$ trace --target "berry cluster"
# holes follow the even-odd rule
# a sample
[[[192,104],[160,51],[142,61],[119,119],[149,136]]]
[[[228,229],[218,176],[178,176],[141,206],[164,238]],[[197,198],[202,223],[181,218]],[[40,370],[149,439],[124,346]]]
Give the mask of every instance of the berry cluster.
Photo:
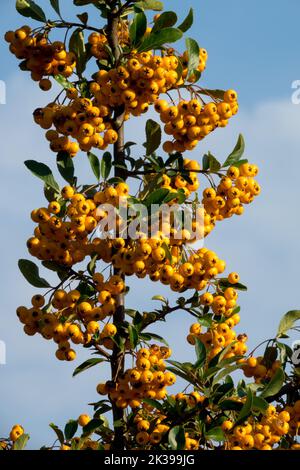
[[[212,188],[204,189],[202,202],[206,212],[210,216],[209,224],[214,226],[215,222],[229,218],[234,215],[241,215],[244,209],[243,204],[250,204],[260,193],[260,186],[254,178],[258,173],[258,166],[245,163],[240,166],[241,167],[231,166],[228,170],[227,175],[222,178],[216,189]]]
[[[263,381],[269,381],[273,377],[277,370],[281,367],[281,363],[279,360],[275,360],[271,365],[268,362],[263,356],[256,357],[251,356],[247,360],[243,366],[243,370],[245,377],[252,377],[255,379],[255,383],[260,383]]]
[[[234,90],[228,90],[224,95],[224,101],[216,103],[212,102],[204,105],[199,99],[195,98],[189,101],[185,100],[180,101],[178,105],[170,104],[165,100],[160,99],[156,100],[154,105],[155,109],[160,115],[160,119],[165,125],[164,129],[166,134],[172,136],[174,140],[165,142],[163,146],[164,151],[168,153],[176,152],[182,152],[195,149],[199,142],[212,132],[218,127],[225,127],[232,116],[238,112],[237,95]]]
[[[260,421],[256,421],[252,416],[245,424],[234,427],[234,422],[227,420],[223,422],[222,427],[223,431],[226,433],[227,441],[227,448],[231,450],[272,450],[276,444],[280,442],[281,438],[289,432],[289,426],[290,416],[287,411],[278,412],[274,406],[270,405],[267,410],[266,415],[262,417]]]
[[[100,33],[95,32],[89,35],[88,41],[91,46],[90,51],[92,56],[99,60],[105,60],[109,59],[109,53],[107,48],[108,44],[107,36],[104,32]],[[118,25],[118,37],[120,45],[125,46],[129,44],[129,37],[128,22],[124,21],[120,21]]]
[[[74,289],[68,292],[62,289],[56,290],[45,307],[45,297],[36,294],[32,299],[32,308],[27,308],[21,305],[17,310],[17,314],[21,323],[24,324],[24,332],[28,335],[32,336],[37,333],[41,334],[45,339],[54,341],[58,346],[56,353],[57,359],[71,361],[75,359],[76,355],[75,351],[71,348],[71,344],[76,345],[80,344],[87,345],[91,344],[92,339],[96,338],[98,343],[102,345],[108,349],[112,349],[113,343],[112,339],[117,332],[115,325],[107,322],[100,328],[99,321],[103,322],[114,314],[116,309],[116,296],[124,291],[125,287],[122,278],[116,275],[112,276],[105,282],[102,274],[97,273],[92,277],[97,291],[94,300],[84,300],[78,290]]]
[[[76,65],[76,58],[74,54],[66,51],[64,43],[57,41],[50,43],[47,33],[43,33],[32,34],[30,26],[24,26],[14,31],[8,31],[5,36],[6,41],[10,44],[10,51],[19,59],[24,61],[22,64],[23,68],[31,72],[31,76],[34,81],[39,81],[42,90],[47,91],[51,88],[51,81],[43,78],[46,77],[60,75],[67,78],[72,75]]]
[[[140,407],[142,398],[150,398],[160,400],[164,399],[167,394],[166,387],[173,385],[176,380],[176,376],[170,372],[166,372],[166,365],[164,360],[169,358],[171,354],[171,350],[166,347],[161,347],[153,345],[149,348],[141,348],[136,352],[135,367],[130,369],[126,370],[123,376],[117,383],[110,381],[98,384],[97,388],[97,392],[102,395],[108,395],[110,399],[115,402],[117,407],[122,408],[130,407],[135,408]]]

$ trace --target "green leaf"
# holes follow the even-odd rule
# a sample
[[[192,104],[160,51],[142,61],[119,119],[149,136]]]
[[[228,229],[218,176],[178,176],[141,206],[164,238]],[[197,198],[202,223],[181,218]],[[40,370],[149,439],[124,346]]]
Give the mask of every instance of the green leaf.
[[[63,178],[69,183],[72,185],[74,181],[74,173],[75,171],[73,161],[69,154],[66,152],[59,152],[57,156],[57,164],[58,170]]]
[[[86,48],[84,38],[84,34],[81,28],[76,28],[70,38],[69,46],[69,50],[75,54],[77,59],[76,61],[77,73],[81,76],[84,71],[85,71],[86,65]]]
[[[87,425],[83,427],[83,435],[85,435],[86,436],[91,434],[96,430],[103,425],[103,420],[99,418],[95,419],[92,419]]]
[[[100,177],[100,162],[98,157],[94,154],[90,152],[87,153],[87,154],[90,164],[92,170],[97,180],[99,181]]]
[[[79,374],[100,363],[104,362],[104,359],[96,358],[91,358],[84,362],[75,369],[73,373],[73,377],[74,377]]]
[[[203,157],[203,170],[209,170],[213,172],[217,172],[219,171],[221,167],[221,163],[218,161],[216,157],[209,152]]]
[[[66,425],[64,431],[65,436],[66,440],[68,440],[72,439],[76,432],[78,428],[78,421],[76,420],[69,420]]]
[[[195,347],[197,359],[197,361],[195,365],[196,368],[200,368],[205,364],[206,358],[206,348],[202,341],[201,341],[197,338],[195,338]]]
[[[51,5],[58,15],[60,16],[60,11],[59,0],[50,0]]]
[[[103,179],[106,180],[109,176],[111,171],[112,165],[112,156],[109,152],[105,152],[101,160],[101,174]]]
[[[64,435],[62,431],[58,426],[53,423],[49,423],[51,424],[49,425],[53,430],[56,434],[60,443],[63,444],[64,442]]]
[[[39,276],[39,270],[37,266],[31,261],[24,259],[20,259],[18,262],[18,266],[21,272],[27,281],[33,286],[39,288],[47,288],[51,287],[49,283],[44,279]]]
[[[226,160],[223,165],[223,167],[227,167],[233,165],[240,160],[244,153],[245,149],[245,142],[242,134],[240,134],[238,138],[238,140],[234,149],[231,154],[230,154]]]
[[[54,78],[57,82],[60,85],[66,90],[74,87],[74,85],[70,82],[64,76],[59,74],[60,75],[55,75]]]
[[[153,340],[155,340],[164,344],[168,347],[168,344],[166,340],[160,336],[156,334],[147,332],[140,335],[140,338],[143,339],[147,338],[146,341]]]
[[[132,348],[135,349],[139,341],[139,338],[138,333],[136,329],[133,325],[129,324],[128,326],[128,330],[130,342]]]
[[[183,450],[185,447],[185,431],[183,426],[175,426],[175,427],[171,429],[168,435],[168,441],[170,446],[172,450]]]
[[[143,402],[156,409],[157,409],[162,412],[164,411],[164,407],[163,406],[159,401],[152,399],[147,398],[143,398]]]
[[[145,10],[148,10],[159,11],[163,10],[163,4],[161,1],[153,0],[143,0],[145,1],[140,1],[135,3],[135,5]]]
[[[151,34],[145,38],[139,47],[137,52],[143,52],[148,51],[154,49],[159,49],[167,43],[173,43],[181,39],[183,32],[176,28],[166,28],[158,32]]]
[[[259,396],[254,396],[253,399],[253,409],[258,411],[262,413],[263,415],[266,412],[269,406],[269,403],[263,398]]]
[[[274,375],[270,381],[265,387],[262,392],[261,391],[260,397],[265,398],[275,395],[279,392],[284,382],[285,378],[285,374],[282,368],[279,368]]]
[[[188,79],[198,70],[200,53],[200,49],[198,43],[194,39],[188,38],[186,40],[186,44],[188,55],[189,60],[188,61],[188,68],[187,79]]]
[[[252,390],[250,389],[248,389],[247,393],[247,397],[245,402],[238,416],[237,420],[235,424],[237,425],[240,424],[245,421],[250,414],[252,410],[253,406],[253,399],[254,399]]]
[[[296,321],[300,320],[300,310],[293,310],[286,313],[281,320],[279,325],[276,337],[280,337],[281,335],[285,335],[294,325]]]
[[[221,442],[225,440],[225,437],[221,427],[214,427],[205,433],[205,436],[206,440],[210,440],[214,441]]]
[[[191,8],[187,16],[183,22],[178,27],[183,33],[189,30],[193,24],[194,20],[194,13],[192,8]]]
[[[163,204],[163,203],[166,199],[169,193],[169,190],[166,188],[161,188],[159,189],[158,189],[149,194],[149,196],[143,201],[146,206],[149,207],[154,204],[159,205]]]
[[[204,95],[208,96],[212,98],[219,99],[223,100],[224,98],[225,91],[220,89],[210,90],[212,89],[201,89],[201,94]]]
[[[160,295],[156,295],[152,297],[152,300],[155,300],[163,302],[163,303],[167,303],[167,299],[163,296]]]
[[[236,365],[230,366],[224,369],[214,377],[212,384],[213,387],[216,384],[225,377],[235,371],[241,368],[241,365],[240,364]]]
[[[77,15],[78,19],[85,25],[87,24],[89,16],[88,13],[84,12],[84,13]]]
[[[47,20],[44,12],[34,1],[30,0],[17,0],[16,3],[16,9],[22,16],[31,18],[38,21],[45,22],[45,24]]]
[[[46,185],[51,187],[53,189],[59,193],[60,189],[58,184],[55,180],[53,176],[52,172],[48,166],[42,163],[32,160],[28,160],[24,162],[26,167],[36,176],[42,180]]]
[[[146,153],[147,155],[151,155],[153,153],[157,150],[161,143],[162,133],[160,125],[156,122],[150,119],[149,119],[146,124],[146,141],[145,145],[146,149]]]
[[[156,20],[152,29],[152,33],[151,34],[158,32],[165,28],[171,27],[175,25],[177,21],[177,16],[175,12],[169,11],[165,11],[167,12],[162,13],[157,20]]]
[[[14,442],[13,446],[13,450],[18,451],[24,450],[24,447],[25,449],[27,443],[30,438],[31,437],[27,434],[23,434]]]
[[[146,15],[142,12],[140,13],[135,14],[134,18],[129,30],[129,34],[130,36],[131,42],[134,47],[140,43],[146,32],[147,28],[147,20]]]
[[[240,283],[237,283],[233,285],[232,284],[228,282],[227,278],[223,278],[219,280],[219,287],[223,290],[227,289],[229,287],[234,287],[234,289],[242,291],[247,291],[247,286],[244,285]]]

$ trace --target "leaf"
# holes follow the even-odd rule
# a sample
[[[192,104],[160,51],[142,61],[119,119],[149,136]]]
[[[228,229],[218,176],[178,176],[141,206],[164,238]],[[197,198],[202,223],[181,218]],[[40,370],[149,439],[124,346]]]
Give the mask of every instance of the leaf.
[[[186,443],[185,436],[185,431],[183,426],[175,426],[175,427],[171,429],[168,435],[168,441],[170,446],[172,450],[183,450],[185,447],[185,441]]]
[[[251,389],[248,389],[247,393],[247,397],[245,402],[238,416],[237,420],[235,424],[237,425],[240,424],[245,421],[250,414],[252,410],[253,404],[253,393]]]
[[[284,382],[285,378],[285,374],[282,368],[279,368],[274,375],[270,381],[265,387],[262,392],[261,391],[260,397],[265,398],[275,395],[279,392]]]
[[[61,16],[60,11],[59,0],[50,0],[51,5],[58,15]]]
[[[75,171],[73,161],[69,154],[66,152],[59,152],[57,156],[57,164],[58,170],[61,175],[66,181],[72,185],[74,181],[74,173]]]
[[[66,425],[64,431],[65,436],[66,440],[70,440],[75,434],[78,428],[78,421],[76,420],[69,420]]]
[[[104,359],[96,358],[91,358],[84,362],[75,369],[73,373],[73,377],[74,377],[79,374],[100,363],[104,362]]]
[[[44,279],[39,276],[39,270],[37,266],[31,261],[24,259],[20,259],[18,262],[18,266],[21,272],[27,281],[33,286],[39,288],[47,288],[51,287],[49,283]]]
[[[158,32],[151,34],[144,39],[138,49],[138,52],[145,52],[154,49],[159,49],[167,43],[173,43],[177,41],[182,38],[183,32],[176,28],[166,28]]]
[[[111,171],[112,165],[112,156],[109,152],[105,152],[102,157],[101,162],[101,174],[103,179],[106,180],[107,180]]]
[[[88,13],[84,12],[84,13],[77,15],[78,19],[85,25],[87,24],[89,16]]]
[[[210,440],[214,441],[221,442],[225,440],[225,437],[221,427],[214,427],[205,433],[205,436],[206,440]]]
[[[146,206],[149,207],[152,205],[161,205],[165,200],[169,193],[169,190],[166,188],[161,188],[154,191],[143,201]]]
[[[156,20],[152,29],[152,34],[162,30],[162,29],[174,26],[175,25],[177,21],[177,14],[171,11],[167,11],[163,13],[162,13],[157,20]]]
[[[146,149],[146,153],[147,155],[151,155],[153,153],[157,150],[161,143],[162,133],[160,125],[156,122],[150,119],[149,119],[146,124],[146,141],[145,145]]]
[[[87,153],[87,154],[90,164],[92,170],[97,180],[99,181],[100,177],[100,162],[98,157],[94,154],[90,152]]]
[[[293,326],[296,321],[300,320],[300,310],[293,310],[286,313],[281,320],[279,325],[276,337],[280,337],[282,335],[286,334]]]
[[[25,166],[36,176],[42,180],[48,186],[49,186],[59,193],[60,189],[58,184],[55,180],[53,176],[52,172],[48,166],[42,163],[32,160],[28,160],[24,162]]]
[[[156,295],[152,297],[152,300],[155,300],[163,302],[163,303],[167,303],[167,299],[163,296],[160,295]]]
[[[168,344],[166,340],[160,336],[156,334],[147,332],[140,335],[140,338],[143,339],[146,337],[148,338],[147,341],[151,340],[155,340],[160,342],[164,344],[168,347]]]
[[[86,436],[91,434],[97,429],[101,426],[103,425],[103,420],[99,418],[95,419],[92,419],[87,425],[83,427],[82,434]]]
[[[23,16],[32,18],[32,19],[46,23],[47,20],[44,12],[34,1],[30,0],[17,0],[16,3],[16,10]]]
[[[218,161],[216,157],[209,152],[203,157],[203,170],[209,170],[213,172],[217,172],[219,171],[221,167],[221,163]]]
[[[129,30],[130,39],[132,44],[134,47],[140,43],[146,32],[147,28],[147,20],[146,15],[142,12],[135,14],[135,15]]]
[[[204,95],[208,96],[212,98],[219,99],[223,100],[224,98],[225,91],[223,90],[217,89],[213,90],[209,89],[201,89],[201,94]]]
[[[253,399],[253,409],[254,409],[264,414],[267,410],[269,406],[269,403],[263,398],[259,396],[254,396]]]
[[[229,287],[233,287],[233,285],[228,282],[227,278],[223,278],[219,280],[219,287],[223,290],[227,289]],[[244,285],[240,283],[236,283],[235,285],[234,283],[234,289],[242,291],[247,291],[247,286]]]
[[[86,67],[86,48],[84,38],[84,34],[81,28],[76,28],[70,38],[69,44],[69,48],[71,52],[73,52],[76,56],[77,60],[76,61],[77,73],[81,76],[84,71]]]
[[[152,407],[156,409],[157,409],[162,412],[164,411],[164,407],[163,406],[159,401],[152,399],[147,398],[143,398],[143,402]]]
[[[240,160],[244,153],[245,149],[245,143],[244,138],[242,134],[240,134],[238,138],[238,140],[234,149],[230,155],[227,158],[223,165],[223,167],[234,165],[234,163]]]
[[[221,372],[216,375],[213,380],[212,385],[213,386],[219,382],[222,379],[233,372],[241,368],[241,366],[239,363],[238,365],[234,365],[221,370]]]
[[[145,10],[148,10],[159,11],[163,10],[163,4],[161,1],[153,0],[143,0],[145,1],[140,1],[135,3],[135,5]]]
[[[25,449],[27,443],[30,438],[31,437],[27,434],[23,434],[14,442],[13,446],[13,450],[18,451],[24,450],[24,447]]]
[[[128,330],[130,342],[133,349],[135,349],[139,341],[139,338],[138,333],[136,329],[133,325],[129,324],[128,326]]]
[[[186,44],[188,55],[189,60],[188,61],[188,68],[187,79],[188,79],[198,70],[200,53],[200,49],[198,43],[194,39],[188,38],[186,40]]]
[[[49,425],[53,430],[56,434],[60,443],[63,444],[64,442],[64,435],[62,431],[58,426],[53,423],[49,423],[51,424]]]
[[[192,8],[191,8],[187,16],[183,22],[178,26],[178,30],[179,28],[183,33],[189,30],[193,24],[194,20],[194,13]]]
[[[60,75],[54,75],[54,78],[57,82],[59,84],[66,90],[74,87],[74,85],[70,82],[64,76],[59,74]]]
[[[206,348],[202,341],[201,341],[197,338],[195,338],[195,347],[197,359],[197,361],[195,365],[196,368],[201,368],[204,364],[206,360]]]

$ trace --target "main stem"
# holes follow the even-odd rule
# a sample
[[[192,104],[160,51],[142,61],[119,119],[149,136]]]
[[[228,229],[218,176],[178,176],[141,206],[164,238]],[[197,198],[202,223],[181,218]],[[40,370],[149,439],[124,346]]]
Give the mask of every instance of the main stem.
[[[118,139],[114,146],[114,171],[115,177],[119,177],[125,179],[124,171],[117,165],[121,165],[125,163],[124,148],[124,107],[122,106],[115,109],[114,120],[114,128],[118,134]],[[114,440],[112,444],[112,450],[124,450],[126,445],[125,432],[125,413],[123,409],[116,406],[115,402],[112,402],[113,421],[119,423],[116,427],[114,424]],[[120,57],[120,52],[118,34],[118,25],[119,19],[116,14],[117,10],[113,10],[108,17],[108,21],[107,34],[109,46],[110,45],[116,64]],[[124,354],[118,345],[114,344],[111,360],[111,380],[116,384],[119,378],[124,372]],[[120,324],[124,323],[125,317],[125,310],[124,293],[117,296],[116,311],[114,315],[114,322],[118,328]],[[118,270],[114,269],[114,274],[119,274]]]

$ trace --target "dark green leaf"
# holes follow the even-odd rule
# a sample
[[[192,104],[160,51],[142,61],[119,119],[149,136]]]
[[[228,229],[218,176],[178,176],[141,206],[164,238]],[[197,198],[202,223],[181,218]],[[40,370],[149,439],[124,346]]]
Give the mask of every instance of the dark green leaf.
[[[53,8],[60,17],[60,11],[59,0],[50,0],[50,2]]]
[[[177,21],[177,14],[171,11],[167,11],[163,13],[162,13],[157,20],[156,20],[152,29],[152,34],[160,31],[165,28],[171,27],[175,25]]]
[[[269,404],[264,398],[256,396],[254,396],[253,399],[253,409],[258,411],[263,414],[266,412],[269,406]]]
[[[60,443],[63,444],[64,442],[64,435],[62,431],[58,426],[53,423],[49,423],[51,424],[49,425],[53,430],[56,434]]]
[[[42,163],[32,160],[28,160],[24,162],[26,167],[36,176],[42,180],[48,186],[49,186],[55,190],[55,191],[60,192],[60,190],[59,186],[55,180],[53,176],[52,172],[48,166]]]
[[[244,285],[240,283],[237,283],[233,285],[231,283],[230,284],[226,278],[219,280],[219,287],[223,290],[227,289],[229,287],[234,287],[234,289],[242,291],[247,291],[247,287]]]
[[[223,167],[234,165],[234,163],[239,161],[243,155],[245,150],[245,142],[242,134],[240,134],[238,138],[238,140],[234,149],[231,154],[230,154],[226,160],[223,165]]]
[[[146,32],[147,28],[147,20],[146,15],[142,12],[135,15],[129,31],[131,42],[134,47],[139,44]]]
[[[241,368],[241,364],[237,364],[237,365],[230,366],[222,370],[214,377],[212,385],[214,386],[216,384],[225,377],[235,371]]]
[[[174,426],[170,431],[168,435],[168,441],[170,446],[172,450],[183,450],[185,447],[185,431],[183,427],[184,426]]]
[[[78,421],[76,420],[69,420],[65,427],[64,432],[66,440],[70,440],[75,434],[78,428]]]
[[[193,24],[194,18],[194,16],[193,9],[191,8],[187,16],[180,26],[178,26],[178,30],[179,29],[183,32],[185,32],[189,30]]]
[[[83,427],[83,435],[90,435],[100,427],[103,425],[103,420],[99,418],[95,419],[92,419],[87,425]]]
[[[155,340],[164,344],[167,346],[168,346],[168,344],[166,340],[160,336],[156,334],[146,332],[148,333],[144,333],[141,335],[140,336],[141,339],[145,337],[146,334],[149,339],[148,338],[148,342],[150,340]]]
[[[145,10],[161,11],[163,8],[163,4],[161,1],[155,0],[144,0],[142,1],[136,2],[135,5]]]
[[[78,19],[85,25],[87,24],[89,16],[88,17],[88,13],[84,12],[86,13],[84,13],[77,15]]]
[[[288,332],[294,325],[296,321],[300,320],[300,310],[294,310],[286,313],[280,322],[277,333],[276,337],[280,337]]]
[[[128,326],[128,330],[130,342],[132,348],[135,349],[139,341],[139,338],[138,333],[136,329],[133,325],[129,324]]]
[[[88,152],[87,155],[93,172],[97,180],[99,181],[100,177],[100,162],[98,157],[94,154],[90,152]]]
[[[279,368],[271,379],[269,383],[267,384],[263,390],[260,395],[260,397],[265,398],[275,395],[279,392],[284,382],[285,378],[285,374],[282,368]]]
[[[217,89],[213,90],[207,89],[201,89],[201,94],[204,95],[208,96],[212,98],[219,99],[223,100],[224,98],[225,91],[223,90]]]
[[[146,206],[149,207],[154,204],[159,205],[163,204],[163,203],[166,199],[169,193],[169,190],[166,188],[162,188],[158,189],[153,192],[143,201]]]
[[[81,28],[76,28],[70,38],[69,47],[70,51],[74,53],[75,54],[77,59],[76,61],[77,73],[81,76],[84,71],[86,67],[86,48],[84,38],[84,34]]]
[[[31,261],[25,259],[21,259],[18,261],[18,265],[21,272],[25,278],[29,283],[35,287],[40,288],[47,288],[51,287],[49,283],[44,279],[39,276],[39,270],[37,266]]]
[[[103,179],[106,180],[107,180],[111,171],[112,165],[112,156],[109,152],[105,152],[102,157],[101,162],[101,174]]]
[[[100,363],[104,362],[104,359],[96,358],[91,358],[84,362],[75,369],[73,373],[73,377],[74,377],[79,374]]]
[[[202,341],[201,341],[197,338],[195,338],[195,347],[197,359],[197,361],[195,365],[196,368],[200,368],[205,364],[206,358],[206,348]]]
[[[235,424],[237,425],[243,423],[248,417],[251,413],[253,405],[253,393],[251,389],[248,389],[247,393],[247,397],[245,402],[238,416],[237,420]]]
[[[200,49],[198,43],[194,39],[188,38],[186,40],[186,44],[188,55],[188,68],[187,79],[189,79],[198,69],[200,57]]]
[[[208,440],[216,441],[217,442],[221,442],[225,440],[225,437],[221,427],[216,427],[211,429],[205,433],[205,438]]]
[[[151,155],[153,153],[157,150],[161,143],[162,133],[160,125],[156,122],[150,119],[149,119],[146,124],[146,143],[145,145],[146,149],[146,153],[147,155]]]
[[[75,171],[73,161],[68,152],[59,152],[57,156],[57,166],[59,171],[61,175],[66,181],[72,185],[74,181],[74,173]]]
[[[34,1],[30,0],[17,0],[16,3],[16,8],[19,13],[23,16],[32,18],[32,19],[43,22],[47,22],[45,14],[43,11]]]
[[[159,49],[167,43],[173,43],[181,39],[183,32],[176,28],[165,28],[159,32],[153,33],[146,37],[138,48],[138,52],[143,52],[148,51],[154,49]]]
[[[164,410],[164,408],[162,404],[158,401],[153,399],[143,398],[143,402],[144,402],[150,406],[163,412]]]

